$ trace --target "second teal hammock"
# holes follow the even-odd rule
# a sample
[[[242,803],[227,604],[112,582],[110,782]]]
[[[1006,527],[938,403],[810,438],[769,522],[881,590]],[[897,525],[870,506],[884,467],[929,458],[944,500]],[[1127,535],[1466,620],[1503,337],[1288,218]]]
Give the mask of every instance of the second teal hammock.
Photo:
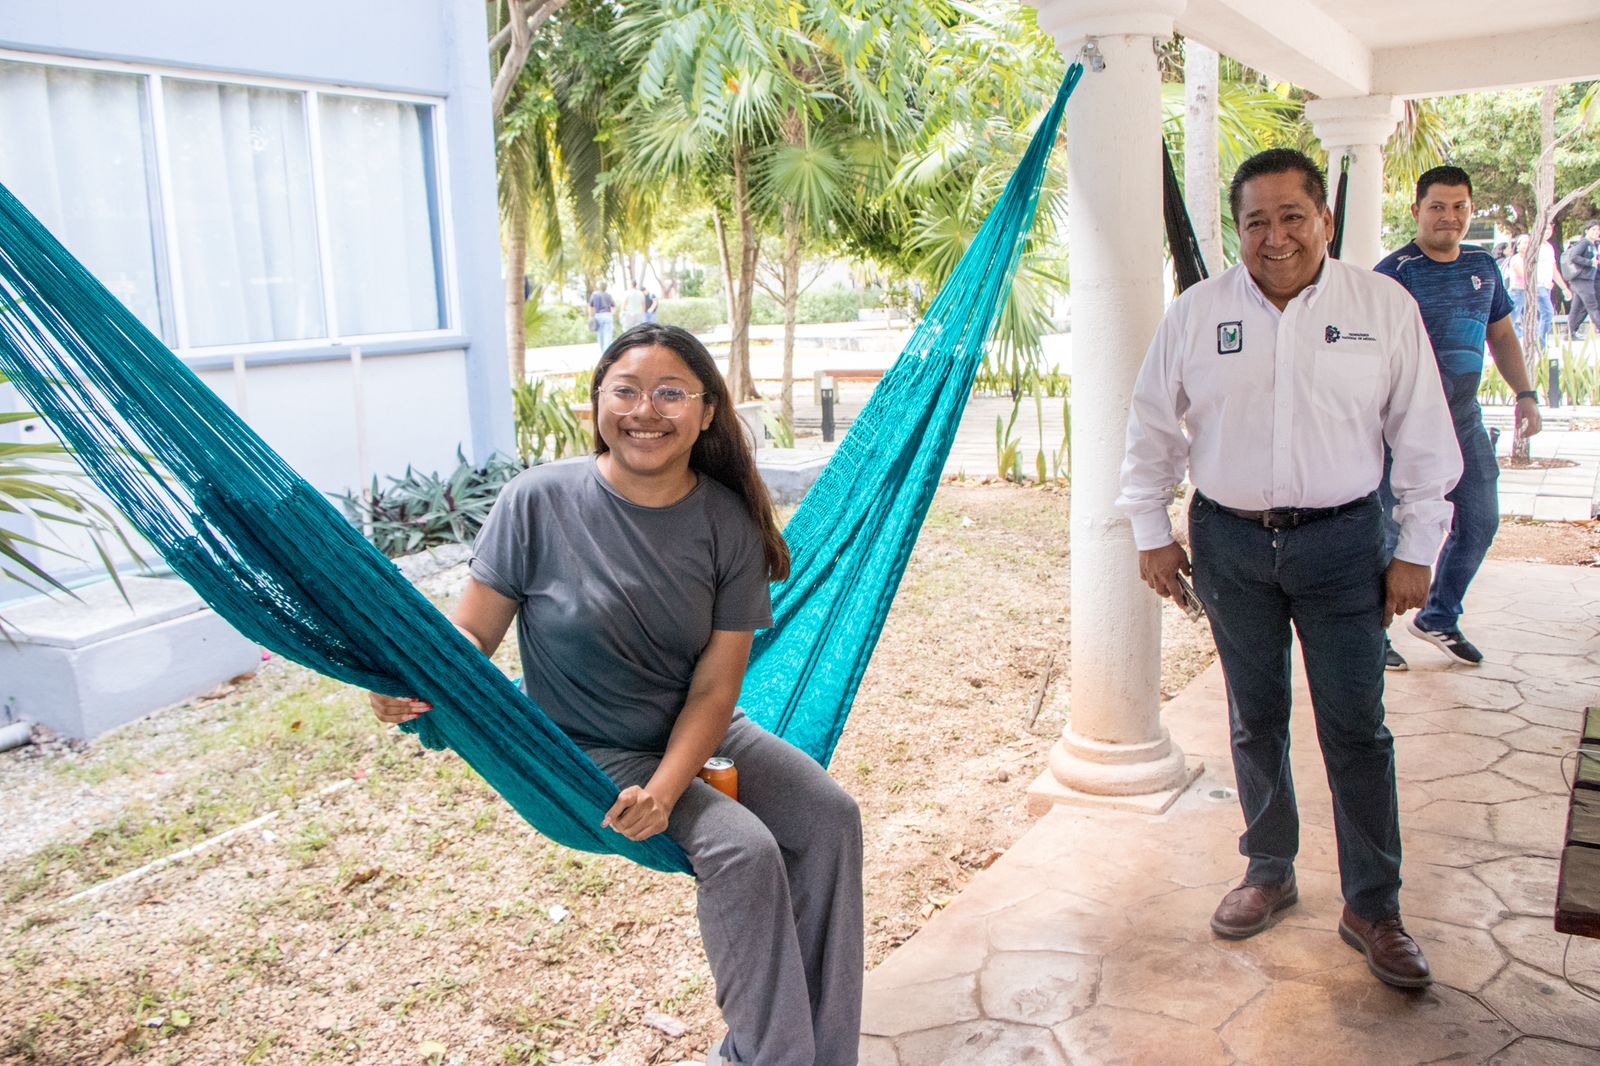
[[[573,849],[617,853],[658,870],[691,872],[684,853],[663,835],[637,844],[599,826],[617,788],[544,713],[454,628],[340,513],[300,477],[83,267],[7,190],[0,186],[0,368],[75,453],[91,476],[176,572],[243,635],[289,659],[354,686],[431,702],[436,710],[407,726],[428,746],[453,749],[542,834]],[[1074,63],[1008,186],[922,321],[785,530],[793,556],[793,575],[773,590],[775,625],[758,634],[740,704],[754,720],[826,764],[831,756],[915,543],[1023,249],[1067,99],[1082,74]]]

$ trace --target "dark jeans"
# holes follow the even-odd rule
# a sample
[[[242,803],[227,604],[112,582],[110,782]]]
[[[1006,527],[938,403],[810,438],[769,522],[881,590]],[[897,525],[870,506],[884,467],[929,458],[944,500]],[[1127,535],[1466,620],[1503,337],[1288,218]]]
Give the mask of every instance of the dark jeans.
[[[1270,883],[1288,877],[1299,849],[1299,823],[1290,765],[1291,624],[1303,649],[1319,742],[1331,791],[1344,901],[1361,917],[1373,921],[1398,914],[1401,852],[1392,736],[1384,724],[1382,617],[1384,594],[1380,507],[1375,498],[1344,513],[1278,532],[1226,513],[1197,493],[1189,517],[1196,591],[1207,608],[1227,684],[1233,760],[1245,827],[1239,850],[1249,858],[1247,880]]]
[[[1464,469],[1459,482],[1445,497],[1455,506],[1449,533],[1438,556],[1427,603],[1416,617],[1416,625],[1431,632],[1457,629],[1463,610],[1463,599],[1497,533],[1500,515],[1497,486],[1499,468],[1477,401],[1457,399],[1450,404]],[[1390,485],[1391,458],[1386,447],[1384,474],[1378,493],[1383,506],[1384,564],[1391,560],[1399,539],[1399,528],[1391,513],[1396,501]]]
[[[1586,319],[1593,324],[1595,329],[1600,329],[1600,293],[1597,293],[1597,279],[1592,277],[1585,279],[1581,278],[1570,283],[1573,295],[1569,310],[1567,336],[1575,341],[1580,339],[1580,332]]]

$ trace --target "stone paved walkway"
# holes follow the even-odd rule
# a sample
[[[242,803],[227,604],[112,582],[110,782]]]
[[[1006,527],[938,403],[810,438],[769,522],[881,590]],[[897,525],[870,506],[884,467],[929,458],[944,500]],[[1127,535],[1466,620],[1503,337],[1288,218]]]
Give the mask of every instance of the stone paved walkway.
[[[1202,778],[1163,816],[1056,807],[919,933],[868,976],[863,1066],[1088,1066],[1109,1063],[1264,1066],[1396,1066],[1438,1062],[1554,1066],[1600,1063],[1600,1005],[1570,990],[1560,976],[1566,939],[1551,930],[1556,870],[1568,803],[1558,755],[1575,745],[1583,707],[1600,702],[1600,571],[1499,562],[1486,567],[1470,596],[1466,630],[1490,658],[1479,670],[1455,666],[1396,626],[1396,643],[1413,664],[1411,673],[1388,675],[1388,721],[1397,738],[1405,859],[1402,903],[1408,927],[1425,947],[1438,982],[1428,991],[1404,992],[1379,984],[1336,932],[1340,900],[1328,796],[1304,688],[1297,689],[1293,761],[1303,823],[1299,903],[1257,938],[1218,940],[1206,926],[1210,911],[1242,872],[1221,674],[1214,666],[1166,707],[1165,721],[1184,750],[1207,764]],[[1567,967],[1573,979],[1600,987],[1600,941],[1573,940]]]

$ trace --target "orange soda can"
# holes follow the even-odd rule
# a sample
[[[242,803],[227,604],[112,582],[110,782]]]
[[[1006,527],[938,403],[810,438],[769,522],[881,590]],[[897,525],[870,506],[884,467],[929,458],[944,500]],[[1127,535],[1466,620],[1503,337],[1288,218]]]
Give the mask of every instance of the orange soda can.
[[[709,759],[697,776],[736,802],[738,798],[738,772],[733,760],[721,756]]]

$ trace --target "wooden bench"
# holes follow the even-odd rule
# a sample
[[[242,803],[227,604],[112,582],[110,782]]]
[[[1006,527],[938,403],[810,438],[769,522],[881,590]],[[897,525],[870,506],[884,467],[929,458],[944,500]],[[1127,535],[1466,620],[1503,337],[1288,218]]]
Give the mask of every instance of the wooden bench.
[[[822,403],[823,380],[830,377],[835,383],[835,403],[839,399],[837,387],[840,383],[847,382],[875,384],[882,380],[888,368],[822,369],[814,372],[814,403],[820,407]]]
[[[1558,880],[1555,927],[1558,932],[1600,939],[1600,706],[1587,709],[1579,756]]]

